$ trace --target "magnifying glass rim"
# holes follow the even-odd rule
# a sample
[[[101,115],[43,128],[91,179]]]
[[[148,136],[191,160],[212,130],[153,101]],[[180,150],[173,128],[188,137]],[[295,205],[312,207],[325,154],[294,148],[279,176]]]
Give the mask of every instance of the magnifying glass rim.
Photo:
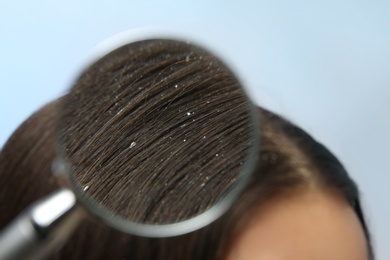
[[[71,189],[75,194],[78,200],[85,207],[94,215],[110,226],[126,233],[147,237],[170,237],[188,233],[201,228],[209,224],[218,218],[228,210],[248,183],[251,176],[256,166],[260,143],[260,138],[258,133],[259,125],[257,114],[253,103],[246,93],[245,89],[242,89],[248,100],[248,110],[251,121],[250,137],[253,142],[252,146],[249,150],[247,159],[242,166],[239,176],[232,187],[222,199],[204,212],[198,215],[176,223],[168,224],[143,224],[120,217],[111,212],[105,207],[89,197],[87,192],[82,189],[71,175],[71,168],[64,159],[61,143],[58,144],[57,161],[64,174],[69,182]],[[184,40],[182,36],[175,36],[171,33],[162,34],[160,29],[157,34],[143,29],[143,31],[130,31],[111,38],[100,45],[93,51],[93,55],[89,59],[88,66],[85,66],[82,71],[113,51],[123,46],[141,41],[152,40],[175,40],[183,42],[189,42],[202,49],[214,54],[213,52],[199,44]],[[221,58],[217,57],[225,64],[227,64]],[[241,82],[235,73],[236,78]]]

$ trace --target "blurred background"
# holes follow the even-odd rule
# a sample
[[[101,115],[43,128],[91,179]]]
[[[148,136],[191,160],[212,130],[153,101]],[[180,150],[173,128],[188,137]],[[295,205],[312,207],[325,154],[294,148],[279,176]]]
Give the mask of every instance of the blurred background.
[[[361,188],[364,205],[373,236],[377,259],[390,259],[390,209],[389,205],[390,193],[389,159],[390,137],[390,1],[333,0],[321,1],[283,1],[279,0],[237,1],[154,1],[31,1],[14,0],[0,2],[0,147],[2,147],[14,130],[32,113],[44,104],[63,94],[78,74],[89,52],[98,44],[109,37],[127,30],[158,26],[187,35],[217,49],[237,72],[255,102],[284,116],[301,126],[333,151],[341,160]]]

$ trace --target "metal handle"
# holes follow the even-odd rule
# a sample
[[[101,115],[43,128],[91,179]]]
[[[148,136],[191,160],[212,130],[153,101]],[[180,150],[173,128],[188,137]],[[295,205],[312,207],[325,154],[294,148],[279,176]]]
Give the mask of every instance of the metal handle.
[[[84,211],[78,204],[75,196],[73,192],[67,189],[62,189],[47,197],[35,203],[23,212],[1,231],[0,236],[0,260],[27,259],[32,259],[36,260],[46,258],[62,247],[84,216]]]

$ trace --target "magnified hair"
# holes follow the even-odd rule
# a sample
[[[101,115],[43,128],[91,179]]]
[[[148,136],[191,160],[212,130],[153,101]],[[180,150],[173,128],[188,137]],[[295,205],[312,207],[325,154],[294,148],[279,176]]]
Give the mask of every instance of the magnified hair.
[[[126,45],[108,54],[87,69],[77,81],[65,101],[61,111],[59,131],[62,153],[68,166],[71,182],[82,192],[98,204],[118,216],[135,222],[153,224],[163,224],[179,222],[200,214],[219,202],[240,180],[247,164],[248,159],[253,153],[256,138],[253,113],[250,102],[233,73],[218,59],[208,52],[191,44],[170,40],[147,40]]]

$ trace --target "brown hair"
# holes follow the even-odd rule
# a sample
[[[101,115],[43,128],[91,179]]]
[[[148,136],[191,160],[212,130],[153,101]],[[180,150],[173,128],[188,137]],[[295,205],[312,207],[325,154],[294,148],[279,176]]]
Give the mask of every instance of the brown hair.
[[[65,99],[59,117],[59,138],[63,146],[62,153],[75,186],[86,196],[95,200],[101,205],[123,218],[154,224],[159,223],[172,223],[186,219],[203,211],[213,205],[224,195],[224,191],[233,185],[240,176],[241,168],[245,167],[257,134],[253,125],[251,105],[238,81],[227,67],[207,51],[188,43],[169,40],[147,40],[126,45],[108,54],[89,67],[76,82],[72,90]]]
[[[86,219],[64,248],[54,256],[54,259],[213,259],[221,259],[233,238],[260,203],[286,191],[305,189],[309,186],[335,188],[355,211],[365,232],[369,247],[371,247],[368,231],[360,205],[358,188],[337,159],[324,147],[299,128],[278,116],[259,107],[258,120],[261,126],[261,148],[259,152],[257,166],[248,185],[228,212],[216,221],[204,228],[182,236],[167,238],[146,238],[128,235],[112,229],[92,219]],[[55,154],[55,119],[59,101],[54,101],[34,114],[13,134],[4,147],[0,155],[0,181],[4,186],[0,191],[0,226],[4,226],[9,221],[28,204],[58,188],[55,178],[51,173],[50,167]],[[115,78],[125,84],[129,67],[116,63],[114,64],[101,64],[93,69],[104,69],[112,76],[101,79],[93,77],[89,78],[92,82],[102,84],[115,84]],[[158,49],[156,44],[142,46],[145,53],[137,52],[136,60],[141,64],[148,56],[148,62],[159,68],[157,75],[162,71],[167,72],[166,78],[177,72],[178,68],[171,70],[167,69],[167,63],[160,56],[149,54]],[[193,75],[192,81],[211,82],[215,74],[195,69],[190,60],[199,62],[199,59],[191,59],[180,65],[185,65],[182,79],[186,80],[186,75]],[[156,83],[154,75],[142,73],[144,81],[142,86],[146,87]],[[91,120],[100,113],[92,109],[90,114],[86,115],[85,120]],[[105,153],[111,143],[99,143],[101,152]],[[134,139],[129,137],[122,150],[128,149]],[[76,128],[71,132],[88,134],[88,129],[84,132]],[[123,125],[120,119],[115,129],[120,130]],[[156,143],[151,143],[149,149],[157,149]],[[120,168],[121,164],[112,163],[111,166]],[[119,150],[113,157],[123,156]],[[164,84],[164,76],[159,84]],[[126,65],[126,56],[122,60]],[[180,128],[180,124],[171,126]],[[92,74],[85,74],[86,78]],[[85,93],[83,89],[79,93]]]

